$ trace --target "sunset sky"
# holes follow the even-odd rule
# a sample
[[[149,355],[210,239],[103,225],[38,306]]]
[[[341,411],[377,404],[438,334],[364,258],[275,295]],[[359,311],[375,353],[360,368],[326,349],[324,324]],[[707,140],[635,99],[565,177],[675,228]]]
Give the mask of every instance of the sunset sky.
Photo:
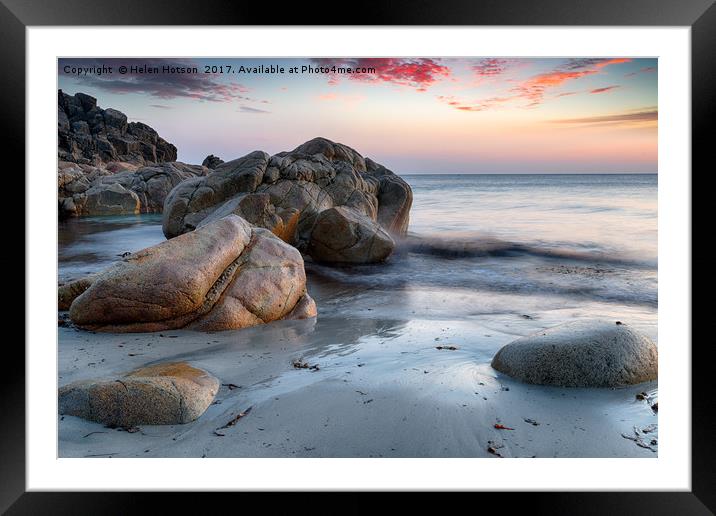
[[[657,59],[601,58],[566,59],[464,58],[203,59],[59,59],[58,87],[70,95],[81,91],[97,98],[100,107],[119,109],[133,121],[141,121],[155,128],[162,137],[178,146],[178,160],[198,164],[210,153],[228,161],[258,149],[273,153],[290,149],[318,135],[347,144],[398,173],[657,173]],[[198,66],[199,74],[118,74],[119,65]],[[203,74],[206,65],[250,66],[284,66],[283,74],[240,73]],[[375,73],[356,74],[310,73],[287,73],[292,66],[375,67]],[[67,66],[91,67],[103,64],[114,67],[111,74],[79,76],[64,72]]]

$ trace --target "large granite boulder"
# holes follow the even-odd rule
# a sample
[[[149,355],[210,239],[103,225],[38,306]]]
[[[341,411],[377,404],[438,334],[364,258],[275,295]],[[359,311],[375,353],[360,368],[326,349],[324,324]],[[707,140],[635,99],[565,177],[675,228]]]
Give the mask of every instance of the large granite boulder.
[[[323,262],[336,263],[371,263],[383,261],[390,255],[394,247],[394,241],[386,231],[378,224],[365,215],[361,215],[352,210],[342,207],[335,207],[321,212],[318,216],[310,236],[307,252],[314,260]]]
[[[58,394],[59,414],[72,415],[114,427],[128,428],[138,425],[163,425],[188,423],[200,417],[212,402],[219,389],[219,380],[204,370],[193,367],[185,362],[165,363],[140,368],[116,378],[80,381],[61,387]]]
[[[128,190],[118,183],[110,183],[93,186],[85,192],[86,200],[83,209],[94,215],[111,215],[134,214],[140,213],[140,202],[138,196],[133,191]]]
[[[656,345],[648,338],[627,325],[616,321],[592,320],[581,320],[560,325],[518,339],[501,348],[492,360],[492,368],[527,383],[568,387],[615,387],[640,383],[656,379],[658,374],[658,353]]]
[[[125,114],[113,109],[102,109],[97,106],[97,99],[81,92],[72,96],[58,90],[58,156],[63,161],[97,165],[113,161],[128,162],[140,165],[177,160],[177,150],[175,146],[161,138],[154,129],[140,122],[128,122]]]
[[[253,226],[243,219],[232,214],[193,231],[130,255],[94,276],[80,280],[92,284],[62,286],[71,294],[85,288],[71,303],[69,310],[71,320],[80,327],[97,331],[120,332],[143,332],[182,328],[206,331],[214,331],[243,328],[282,319],[312,317],[316,315],[315,304],[307,293],[303,259],[298,251],[265,229]]]
[[[171,191],[166,199],[164,208],[163,225],[164,234],[169,238],[194,230],[200,222],[223,204],[228,198],[237,203],[240,199],[232,199],[242,193],[253,192],[261,182],[269,156],[263,152],[256,151],[244,157],[221,165],[205,177],[198,177],[182,182]],[[234,213],[241,216],[244,214],[228,209],[224,209],[223,214]]]
[[[265,193],[257,193],[238,196],[212,212],[197,225],[201,227],[230,214],[237,214],[252,224],[267,229],[286,242],[294,242],[296,229],[300,213],[297,209],[283,209],[278,212],[272,203],[269,195]]]
[[[58,191],[60,218],[75,216],[106,215],[116,215],[142,213],[161,213],[167,196],[172,189],[186,179],[205,175],[210,171],[206,167],[175,162],[168,162],[138,167],[128,163],[112,162],[96,166],[60,161],[58,167]]]
[[[402,179],[384,167],[362,156],[352,148],[317,137],[291,151],[271,156],[263,152],[255,151],[241,158],[218,165],[208,176],[188,180],[175,187],[167,197],[164,208],[163,229],[168,239],[196,229],[206,219],[212,220],[230,213],[240,215],[253,223],[269,229],[302,252],[309,254],[318,247],[311,244],[311,235],[322,213],[333,208],[342,208],[339,212],[329,214],[320,219],[324,225],[332,221],[339,222],[334,231],[353,231],[343,239],[355,241],[357,227],[361,227],[360,235],[363,240],[371,235],[380,235],[375,241],[382,247],[375,251],[366,251],[362,245],[355,247],[355,254],[348,250],[340,256],[335,251],[321,255],[321,260],[327,260],[330,254],[338,261],[359,262],[384,259],[390,252],[383,256],[384,246],[393,247],[392,239],[383,237],[386,232],[396,238],[404,236],[407,230],[412,197],[410,186]],[[264,203],[261,216],[249,212]],[[244,198],[259,195],[249,202]],[[376,223],[382,231],[376,231]]]

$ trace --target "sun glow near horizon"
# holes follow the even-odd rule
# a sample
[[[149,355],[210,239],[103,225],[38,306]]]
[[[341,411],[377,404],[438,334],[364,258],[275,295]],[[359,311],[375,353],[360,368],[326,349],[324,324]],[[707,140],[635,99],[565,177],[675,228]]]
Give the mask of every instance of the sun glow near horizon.
[[[571,59],[465,58],[243,59],[59,59],[59,87],[68,93],[84,92],[96,97],[101,108],[113,107],[155,128],[161,136],[177,146],[180,161],[199,164],[208,153],[229,160],[258,149],[273,153],[291,149],[313,137],[322,136],[348,145],[399,173],[657,173],[657,59],[599,58]],[[75,75],[66,72],[67,66],[117,65],[128,62],[191,63],[203,71],[203,65],[257,66],[270,63],[285,67],[309,65],[370,68],[374,72],[362,74],[231,74]]]

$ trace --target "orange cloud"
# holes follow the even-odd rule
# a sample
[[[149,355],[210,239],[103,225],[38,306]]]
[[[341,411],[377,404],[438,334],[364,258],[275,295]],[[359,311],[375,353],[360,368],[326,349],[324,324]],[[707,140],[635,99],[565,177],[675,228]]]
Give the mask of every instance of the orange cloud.
[[[597,73],[603,68],[610,65],[630,62],[632,59],[624,58],[614,58],[612,59],[584,59],[572,60],[561,67],[553,71],[540,74],[529,79],[511,90],[515,93],[515,97],[524,99],[528,101],[528,108],[541,104],[548,89],[554,88],[560,86],[569,81]]]
[[[474,112],[486,110],[509,102],[526,101],[525,107],[535,107],[542,103],[548,91],[558,87],[570,81],[598,73],[604,68],[611,65],[631,62],[630,58],[587,58],[583,59],[571,59],[552,71],[542,73],[529,78],[511,88],[508,96],[495,97],[469,102],[450,97],[441,96],[437,98],[458,110]],[[472,66],[477,75],[492,76],[501,74],[505,66],[505,62],[497,59],[492,59],[481,62],[479,67]],[[607,87],[591,90],[591,93],[603,93],[619,87],[619,84]],[[566,92],[555,95],[555,98],[574,94],[577,92]]]
[[[512,100],[510,97],[492,97],[469,103],[459,100],[452,96],[438,96],[437,99],[461,111],[483,111]]]

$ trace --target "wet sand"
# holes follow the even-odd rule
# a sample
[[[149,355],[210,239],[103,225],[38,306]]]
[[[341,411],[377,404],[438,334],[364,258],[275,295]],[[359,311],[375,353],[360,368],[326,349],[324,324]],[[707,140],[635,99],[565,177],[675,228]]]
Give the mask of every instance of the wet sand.
[[[390,289],[349,287],[309,272],[309,290],[318,303],[319,317],[313,320],[277,322],[243,330],[209,334],[179,330],[152,334],[99,334],[68,327],[59,327],[59,384],[125,372],[154,362],[185,360],[214,374],[223,384],[213,405],[197,420],[185,425],[139,427],[138,431],[112,429],[68,415],[59,419],[59,457],[494,457],[656,457],[658,453],[622,436],[658,422],[648,403],[635,397],[644,390],[656,402],[657,382],[617,389],[575,389],[533,386],[520,383],[494,371],[489,364],[496,350],[516,338],[576,317],[618,317],[656,340],[656,325],[651,308],[559,300],[555,298],[421,288]],[[293,368],[294,358],[319,366],[317,370]],[[251,412],[230,427],[216,431],[251,406]],[[658,439],[658,431],[651,430],[649,439]]]

